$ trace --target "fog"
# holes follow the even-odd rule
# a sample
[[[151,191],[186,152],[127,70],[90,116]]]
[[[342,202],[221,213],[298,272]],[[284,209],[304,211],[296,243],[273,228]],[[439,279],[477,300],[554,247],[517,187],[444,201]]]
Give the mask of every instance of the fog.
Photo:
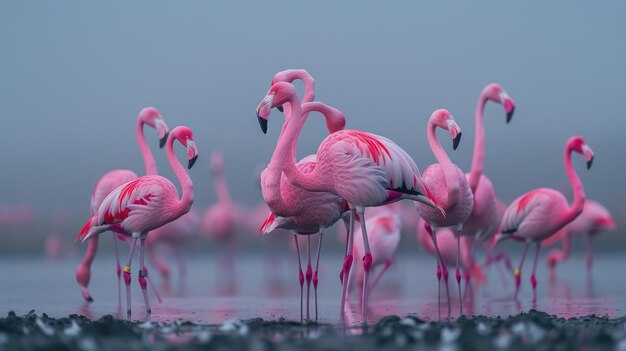
[[[284,118],[274,109],[267,136],[260,132],[254,109],[264,96],[274,73],[287,68],[306,68],[316,80],[317,98],[345,113],[349,127],[387,136],[408,151],[422,170],[435,160],[426,142],[426,123],[431,111],[444,107],[452,112],[464,133],[459,149],[453,152],[449,140],[441,140],[454,162],[468,171],[474,142],[474,109],[479,93],[487,83],[499,82],[517,102],[515,117],[507,126],[502,106],[488,104],[485,117],[486,137],[485,173],[492,179],[500,197],[507,202],[535,187],[546,186],[570,192],[563,166],[564,142],[572,135],[581,134],[597,154],[592,170],[586,172],[583,157],[575,157],[574,164],[583,181],[588,196],[605,204],[620,221],[626,197],[622,151],[625,147],[626,2],[531,1],[518,4],[496,1],[445,3],[337,1],[222,1],[110,1],[106,2],[5,0],[0,3],[0,110],[2,134],[0,141],[0,204],[31,204],[40,214],[62,210],[87,220],[90,193],[99,176],[112,169],[125,168],[143,174],[143,163],[135,139],[135,120],[141,107],[157,106],[170,127],[186,124],[193,129],[201,158],[190,172],[195,185],[197,209],[216,201],[208,163],[212,151],[223,151],[231,197],[250,205],[262,200],[253,170],[268,163]],[[321,119],[310,117],[299,143],[299,157],[313,153],[326,133]],[[160,173],[175,180],[154,131],[146,128],[146,137],[156,157]]]

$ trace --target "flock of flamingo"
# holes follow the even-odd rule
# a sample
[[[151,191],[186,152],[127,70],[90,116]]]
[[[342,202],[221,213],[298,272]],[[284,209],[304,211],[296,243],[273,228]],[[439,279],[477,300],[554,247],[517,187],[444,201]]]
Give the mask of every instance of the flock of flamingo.
[[[451,313],[448,265],[454,265],[462,315],[463,297],[461,286],[464,277],[466,290],[471,287],[473,277],[480,279],[483,273],[475,258],[478,248],[486,250],[486,267],[503,259],[516,282],[515,300],[521,283],[521,271],[529,246],[534,243],[535,253],[530,281],[536,301],[536,272],[540,248],[562,240],[564,250],[553,250],[548,255],[548,265],[553,268],[568,257],[571,236],[584,236],[588,252],[587,267],[591,268],[591,238],[602,230],[616,228],[611,215],[599,202],[586,200],[583,186],[572,164],[572,153],[580,154],[591,168],[594,153],[581,136],[572,136],[564,146],[564,166],[573,190],[574,199],[571,205],[562,193],[549,188],[539,188],[522,195],[507,206],[497,196],[492,182],[483,171],[485,152],[484,108],[488,101],[503,105],[507,124],[513,117],[515,102],[499,84],[488,84],[480,94],[475,113],[475,141],[471,168],[467,173],[453,162],[440,143],[437,129],[448,132],[454,149],[460,145],[462,129],[449,111],[440,109],[433,112],[426,127],[426,137],[437,162],[426,167],[422,174],[408,153],[390,139],[364,131],[345,129],[347,119],[340,111],[315,99],[315,81],[305,69],[290,69],[278,73],[273,77],[270,88],[255,110],[262,132],[266,134],[271,111],[276,107],[285,117],[272,157],[260,177],[261,190],[269,213],[260,225],[259,233],[268,234],[279,228],[293,232],[297,256],[300,291],[300,316],[304,315],[304,285],[306,281],[306,318],[311,320],[309,304],[312,283],[316,321],[318,317],[317,291],[319,262],[324,232],[341,219],[347,230],[344,259],[339,274],[341,283],[340,312],[344,311],[351,279],[353,262],[357,258],[355,281],[361,288],[361,312],[365,323],[369,294],[393,262],[403,226],[415,231],[420,245],[435,257],[440,307],[442,279],[445,287],[448,317]],[[196,228],[231,248],[239,209],[229,196],[223,171],[221,155],[215,154],[211,160],[218,201],[201,215],[192,210],[194,187],[188,172],[175,155],[174,148],[179,144],[187,150],[187,168],[191,169],[199,155],[192,130],[184,125],[170,130],[157,109],[149,107],[140,111],[136,125],[136,136],[144,160],[146,175],[140,176],[129,170],[113,170],[101,176],[93,189],[90,206],[91,216],[76,238],[88,242],[87,251],[75,274],[85,300],[93,301],[88,288],[91,264],[98,248],[99,234],[112,231],[117,263],[118,289],[122,278],[125,285],[128,317],[131,317],[131,265],[139,243],[139,267],[137,279],[143,295],[148,316],[151,312],[147,289],[150,282],[144,260],[147,247],[149,260],[164,278],[170,277],[170,270],[154,249],[157,245],[168,245],[175,253]],[[329,135],[320,143],[317,153],[296,161],[297,141],[311,112],[319,112],[324,117]],[[143,133],[144,126],[154,128],[182,190],[181,195],[171,180],[158,175],[155,161]],[[497,243],[510,239],[524,243],[520,264],[513,270],[507,254],[497,250]],[[299,236],[306,236],[307,252],[306,269],[302,269]],[[128,243],[128,256],[121,266],[117,241]],[[294,80],[303,80],[305,89],[302,100],[293,85]],[[319,233],[315,259],[311,253],[311,237]],[[399,204],[400,199],[414,202],[414,211]],[[179,272],[184,275],[184,262]]]

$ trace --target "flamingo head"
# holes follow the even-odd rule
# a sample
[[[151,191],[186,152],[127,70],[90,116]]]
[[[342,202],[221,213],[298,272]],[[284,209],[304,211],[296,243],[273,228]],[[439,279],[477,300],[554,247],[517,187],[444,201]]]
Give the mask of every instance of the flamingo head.
[[[587,169],[590,169],[593,163],[594,157],[594,153],[592,149],[588,146],[586,142],[582,137],[578,136],[573,136],[568,140],[566,148],[577,153],[582,154],[586,161],[587,165]]]
[[[430,118],[430,122],[439,127],[450,132],[453,140],[453,149],[456,150],[460,142],[462,133],[460,128],[449,111],[445,109],[441,109],[434,111]]]
[[[508,124],[511,120],[515,110],[515,102],[508,94],[498,83],[493,83],[486,86],[483,90],[482,95],[486,98],[495,102],[503,105],[506,113],[506,120]]]
[[[165,144],[167,140],[169,129],[163,118],[157,109],[153,107],[146,107],[140,111],[138,118],[139,121],[148,125],[151,127],[156,129],[159,137],[159,147],[162,148]]]
[[[222,172],[223,166],[223,155],[222,153],[218,151],[214,151],[211,155],[211,167],[214,173],[219,174]]]
[[[273,107],[281,106],[286,103],[290,102],[293,97],[297,95],[294,87],[292,84],[285,82],[277,82],[271,86],[266,95],[257,107],[257,116],[262,132],[266,133],[270,113]]]
[[[171,137],[177,140],[187,149],[188,163],[188,169],[191,169],[195,163],[198,157],[198,152],[197,147],[195,143],[193,133],[191,129],[185,126],[178,126],[171,131]]]
[[[306,97],[304,101],[309,102],[315,100],[314,86],[315,82],[312,76],[304,69],[288,69],[279,72],[275,74],[272,80],[271,84],[273,85],[278,82],[284,82],[291,83],[296,80],[301,80],[305,82],[305,85],[310,86],[310,96]],[[281,105],[276,108],[281,112],[283,112],[283,107]]]

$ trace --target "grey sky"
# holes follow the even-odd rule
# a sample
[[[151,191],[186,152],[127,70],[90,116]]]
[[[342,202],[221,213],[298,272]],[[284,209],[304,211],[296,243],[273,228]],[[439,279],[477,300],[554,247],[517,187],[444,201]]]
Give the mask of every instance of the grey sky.
[[[625,203],[626,187],[623,180],[626,168],[621,151],[625,148],[626,2],[533,1],[519,4],[497,1],[422,4],[417,2],[301,1],[102,1],[0,1],[0,110],[2,134],[0,141],[0,203],[31,203],[43,212],[59,206],[86,217],[91,188],[102,173],[115,168],[128,168],[142,174],[143,166],[134,136],[134,123],[139,109],[150,104],[159,108],[170,127],[185,124],[193,128],[202,158],[191,172],[196,186],[197,205],[203,206],[214,200],[208,160],[212,150],[223,150],[232,196],[251,204],[262,199],[250,173],[259,165],[266,164],[274,148],[283,117],[276,111],[272,113],[268,136],[260,133],[254,112],[274,73],[285,68],[307,68],[317,81],[317,98],[345,112],[350,127],[388,136],[411,153],[422,170],[434,160],[425,138],[426,121],[432,111],[443,106],[452,112],[465,134],[458,151],[452,153],[448,139],[441,139],[455,162],[467,171],[473,146],[473,114],[477,96],[486,83],[499,82],[518,103],[513,123],[505,125],[502,107],[489,105],[485,116],[487,143],[486,172],[506,202],[538,185],[568,190],[561,157],[566,139],[576,133],[584,136],[598,157],[591,172],[585,171],[582,159],[574,161],[590,197],[606,203],[617,216]],[[322,120],[311,117],[300,143],[300,156],[312,153],[324,135]],[[161,174],[172,177],[163,152],[157,152],[157,160]],[[146,137],[156,153],[157,136],[150,130]]]

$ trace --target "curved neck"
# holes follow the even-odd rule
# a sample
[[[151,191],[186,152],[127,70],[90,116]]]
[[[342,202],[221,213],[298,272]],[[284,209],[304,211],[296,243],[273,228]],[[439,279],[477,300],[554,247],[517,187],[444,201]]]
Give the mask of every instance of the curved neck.
[[[441,145],[438,140],[436,133],[437,126],[431,121],[429,121],[427,127],[427,139],[431,149],[437,160],[443,172],[446,184],[446,188],[448,195],[447,204],[450,205],[456,202],[460,197],[459,182],[454,165]]]
[[[171,134],[167,141],[166,151],[167,158],[182,188],[182,197],[176,206],[176,214],[179,216],[189,211],[194,200],[193,184],[189,175],[176,156],[174,152],[173,145],[175,138]]]
[[[143,132],[143,127],[145,123],[143,120],[138,120],[136,126],[136,136],[137,140],[144,162],[146,173],[148,175],[154,175],[158,174],[156,164],[153,156],[149,147],[146,142],[145,136]]]
[[[482,92],[477,103],[475,114],[475,138],[472,162],[468,180],[470,188],[474,193],[478,185],[479,180],[483,172],[484,160],[484,126],[483,122],[484,110],[487,100],[486,96]]]
[[[219,203],[227,204],[231,202],[228,189],[223,172],[222,166],[216,166],[213,170],[214,185],[218,200]]]
[[[583,186],[576,172],[573,167],[571,160],[572,148],[568,145],[565,150],[564,157],[564,161],[566,173],[570,181],[572,188],[574,196],[574,200],[571,206],[567,210],[564,217],[562,219],[564,223],[568,223],[575,219],[582,211],[584,206],[585,198],[585,194]]]

